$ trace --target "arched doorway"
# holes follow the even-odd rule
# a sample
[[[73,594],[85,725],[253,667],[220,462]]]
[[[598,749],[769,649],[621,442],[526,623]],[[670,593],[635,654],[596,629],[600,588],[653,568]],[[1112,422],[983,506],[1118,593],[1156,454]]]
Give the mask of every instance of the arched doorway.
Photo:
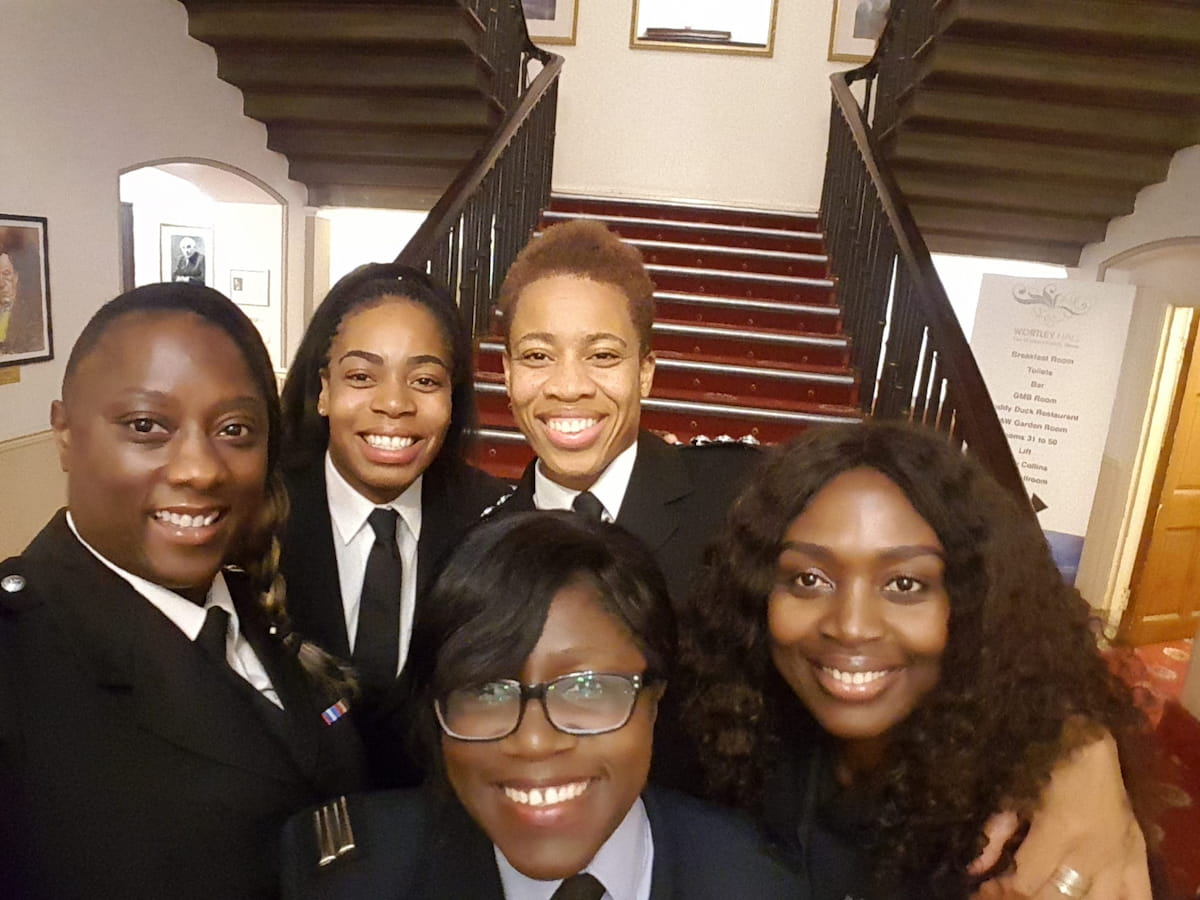
[[[165,159],[140,164],[120,173],[122,289],[160,281],[184,280],[205,284],[222,292],[239,304],[259,329],[278,370],[284,363],[285,220],[287,207],[284,198],[257,179],[233,167],[203,159]]]

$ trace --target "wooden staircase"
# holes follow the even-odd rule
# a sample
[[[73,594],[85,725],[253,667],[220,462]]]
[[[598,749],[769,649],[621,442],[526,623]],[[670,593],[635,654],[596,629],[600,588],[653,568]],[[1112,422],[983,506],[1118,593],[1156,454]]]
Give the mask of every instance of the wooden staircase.
[[[307,185],[310,206],[431,207],[486,142],[517,95],[513,77],[489,61],[489,24],[464,0],[388,0],[384,2],[265,0],[181,0],[188,10],[190,34],[216,50],[219,77],[242,90],[245,114],[266,124],[270,148],[288,156],[290,177]]]
[[[894,0],[889,39],[900,45],[893,57],[879,60],[880,92],[873,124],[881,149],[930,250],[1029,259],[1076,266],[1084,244],[1104,239],[1109,220],[1131,212],[1139,189],[1164,179],[1175,151],[1200,142],[1200,4],[1193,0]]]
[[[849,364],[849,339],[843,332],[835,281],[830,278],[817,216],[556,195],[542,217],[543,227],[570,218],[598,218],[641,252],[657,288],[653,346],[657,361],[652,395],[642,403],[642,426],[684,442],[703,437],[745,439],[766,443],[782,442],[814,422],[859,420],[859,383]],[[502,375],[503,341],[494,335],[477,341],[476,386],[480,423],[474,461],[500,477],[516,479],[533,455],[509,413]]]

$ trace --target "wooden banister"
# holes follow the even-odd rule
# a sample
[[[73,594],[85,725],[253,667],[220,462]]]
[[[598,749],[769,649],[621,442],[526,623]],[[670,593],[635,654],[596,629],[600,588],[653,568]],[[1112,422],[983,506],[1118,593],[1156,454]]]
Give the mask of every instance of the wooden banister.
[[[521,87],[489,141],[456,177],[395,261],[423,269],[449,286],[476,334],[487,331],[490,303],[506,270],[535,228],[542,209],[549,203],[559,78],[564,59],[535,46],[529,39],[520,0],[468,0],[468,5],[488,27],[488,47],[502,87],[516,73]],[[529,73],[533,61],[542,68],[530,82]]]
[[[914,219],[881,153],[870,121],[886,122],[888,107],[903,87],[890,76],[911,75],[911,54],[934,30],[936,6],[931,0],[893,0],[897,11],[889,22],[874,58],[861,68],[831,75],[832,97],[829,144],[822,203],[831,267],[838,280],[847,329],[853,336],[852,359],[862,379],[864,411],[882,418],[905,418],[933,425],[977,457],[999,482],[1028,506],[1027,494],[992,400]],[[865,112],[849,85],[855,81],[865,82]]]

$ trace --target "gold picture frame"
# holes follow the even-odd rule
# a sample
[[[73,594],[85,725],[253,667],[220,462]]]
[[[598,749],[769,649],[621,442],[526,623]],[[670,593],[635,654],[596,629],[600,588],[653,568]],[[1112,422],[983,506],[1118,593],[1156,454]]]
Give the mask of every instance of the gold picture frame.
[[[630,33],[630,47],[634,49],[663,50],[757,56],[769,58],[773,56],[779,0],[742,0],[725,6],[720,12],[680,23],[677,13],[666,14],[660,10],[679,8],[677,3],[661,7],[658,0],[633,0]]]
[[[832,61],[862,63],[869,61],[874,54],[879,34],[887,19],[889,0],[834,0],[831,23],[828,60]],[[855,31],[866,32],[875,36],[857,36]]]
[[[576,40],[579,0],[522,0],[528,30],[531,39],[538,44],[574,45]]]

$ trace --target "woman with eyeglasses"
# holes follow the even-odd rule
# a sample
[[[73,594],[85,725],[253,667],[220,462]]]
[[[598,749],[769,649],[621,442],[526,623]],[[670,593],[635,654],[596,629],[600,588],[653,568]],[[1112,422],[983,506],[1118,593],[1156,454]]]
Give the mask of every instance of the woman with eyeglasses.
[[[285,897],[496,898],[531,900],[578,898],[637,900],[742,896],[760,898],[803,896],[795,877],[765,852],[754,829],[730,814],[691,798],[646,786],[655,717],[675,651],[674,623],[663,579],[647,550],[616,526],[591,522],[571,513],[533,511],[486,523],[469,535],[435,583],[421,633],[415,637],[409,665],[423,697],[422,734],[435,774],[431,784],[420,790],[371,793],[292,819],[285,833]]]

